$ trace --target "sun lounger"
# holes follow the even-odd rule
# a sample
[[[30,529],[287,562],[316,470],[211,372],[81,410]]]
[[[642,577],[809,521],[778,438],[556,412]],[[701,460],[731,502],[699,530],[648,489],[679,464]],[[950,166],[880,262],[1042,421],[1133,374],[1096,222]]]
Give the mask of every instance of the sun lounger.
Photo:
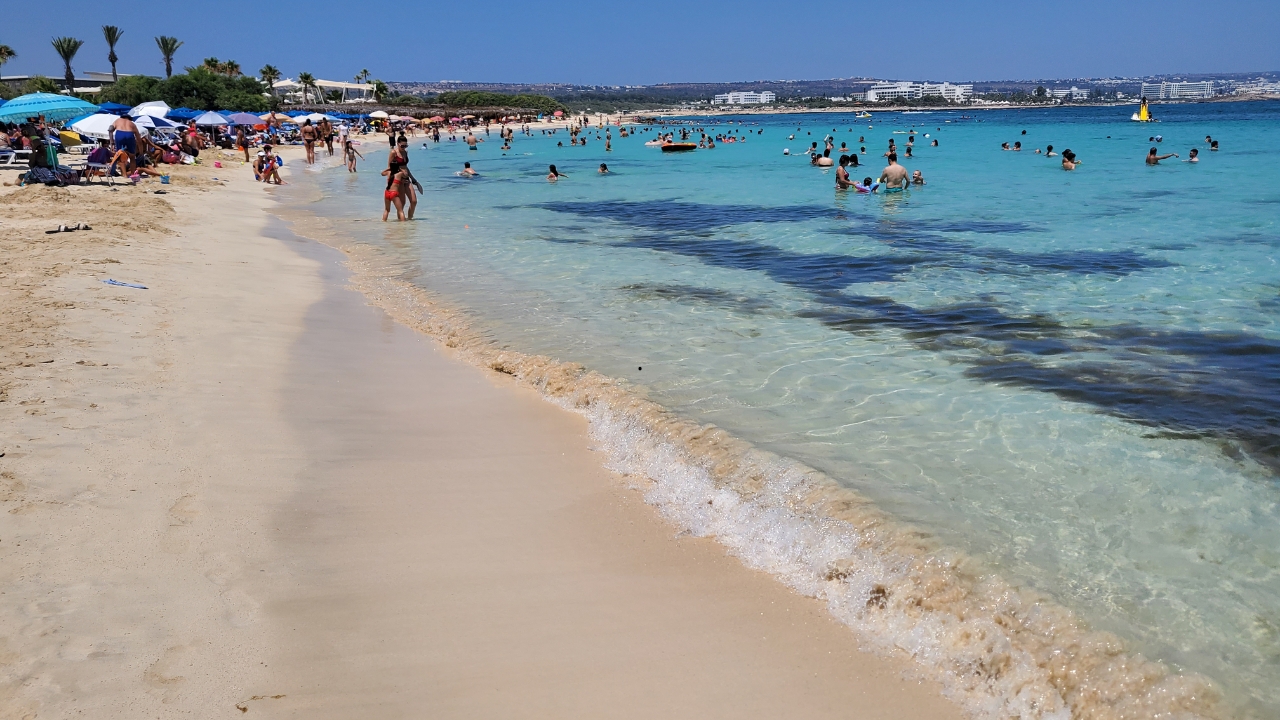
[[[21,150],[10,149],[6,150],[0,150],[0,168],[8,168],[27,167],[29,163],[30,150]]]

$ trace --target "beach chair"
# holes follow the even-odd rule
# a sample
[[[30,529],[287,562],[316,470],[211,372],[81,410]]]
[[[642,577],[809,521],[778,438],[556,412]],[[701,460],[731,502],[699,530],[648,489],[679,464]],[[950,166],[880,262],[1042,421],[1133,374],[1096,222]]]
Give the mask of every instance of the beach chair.
[[[109,186],[114,186],[114,178],[109,171],[110,163],[92,163],[86,162],[83,177],[86,185],[91,184],[92,177],[97,176],[103,177]]]
[[[16,149],[9,149],[0,152],[0,168],[8,168],[27,167],[29,163],[30,150]]]

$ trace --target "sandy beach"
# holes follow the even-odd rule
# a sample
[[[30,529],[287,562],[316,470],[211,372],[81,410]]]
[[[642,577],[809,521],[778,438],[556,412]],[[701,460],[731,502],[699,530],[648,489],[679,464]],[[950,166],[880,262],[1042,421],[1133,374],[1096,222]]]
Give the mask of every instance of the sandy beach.
[[[350,287],[343,254],[299,235],[271,214],[276,192],[254,182],[248,169],[226,158],[226,167],[177,167],[172,185],[56,188],[4,188],[0,200],[0,478],[0,585],[0,718],[115,717],[761,717],[960,718],[936,684],[914,680],[909,658],[869,654],[821,605],[746,567],[711,539],[678,535],[625,479],[605,469],[582,417],[551,404],[509,377],[465,363],[436,341],[397,322]],[[78,221],[93,229],[47,235],[45,229]],[[145,290],[104,284],[106,278],[147,286]],[[295,148],[287,150],[291,169],[302,166]]]

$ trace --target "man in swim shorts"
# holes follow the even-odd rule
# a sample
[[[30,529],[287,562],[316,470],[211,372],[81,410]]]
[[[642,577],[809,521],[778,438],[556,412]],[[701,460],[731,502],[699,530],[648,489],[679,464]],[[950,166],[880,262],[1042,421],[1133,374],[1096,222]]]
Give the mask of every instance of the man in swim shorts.
[[[1157,155],[1157,147],[1151,147],[1145,161],[1147,165],[1158,165],[1161,160],[1178,157],[1177,153],[1172,153],[1161,156]]]
[[[131,157],[137,155],[137,139],[140,134],[138,127],[131,119],[125,116],[121,116],[112,123],[109,129],[117,151],[124,151],[129,153]]]
[[[465,138],[465,143],[469,146],[469,150],[478,150],[477,143],[484,141],[478,138],[469,130]]]
[[[909,178],[907,170],[896,162],[898,158],[896,153],[890,153],[888,156],[889,165],[882,171],[879,181],[887,190],[898,190],[905,189],[909,183]]]

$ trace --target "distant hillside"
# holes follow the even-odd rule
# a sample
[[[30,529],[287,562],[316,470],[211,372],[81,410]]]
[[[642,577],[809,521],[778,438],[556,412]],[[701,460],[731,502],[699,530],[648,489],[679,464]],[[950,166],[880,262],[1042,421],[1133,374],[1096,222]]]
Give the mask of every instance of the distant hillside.
[[[820,80],[759,80],[723,83],[672,83],[638,86],[579,85],[556,83],[530,84],[492,82],[402,81],[387,83],[393,92],[429,98],[445,93],[498,93],[512,95],[537,95],[552,98],[569,110],[628,111],[709,102],[715,95],[732,91],[773,91],[780,102],[848,96],[882,80],[864,77],[851,77]],[[974,95],[992,94],[1033,93],[1037,87],[1056,88],[1078,87],[1109,96],[1117,92],[1135,95],[1143,82],[1216,80],[1226,84],[1260,79],[1280,81],[1280,71],[1249,73],[1188,73],[1126,78],[1068,78],[1020,80],[950,80],[974,85]],[[940,82],[939,78],[918,77],[893,79]]]

